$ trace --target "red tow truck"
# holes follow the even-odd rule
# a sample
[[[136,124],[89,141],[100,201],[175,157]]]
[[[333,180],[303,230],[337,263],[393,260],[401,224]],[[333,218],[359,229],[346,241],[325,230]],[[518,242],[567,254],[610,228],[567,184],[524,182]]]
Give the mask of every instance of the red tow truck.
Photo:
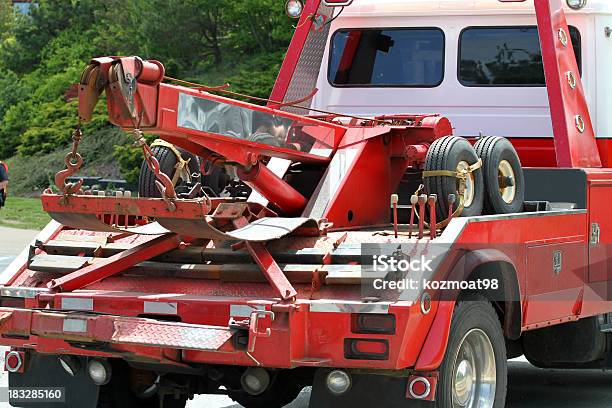
[[[80,182],[67,182],[84,164],[77,147],[83,136],[77,127],[65,168],[55,176],[56,189],[43,192],[42,205],[54,220],[0,277],[0,343],[11,348],[5,359],[12,405],[56,407],[182,407],[195,394],[226,394],[245,407],[281,407],[293,401],[304,386],[312,386],[311,407],[504,407],[507,384],[507,359],[523,355],[540,368],[609,368],[612,305],[608,298],[612,218],[608,212],[612,189],[608,140],[595,137],[608,121],[598,108],[597,124],[591,118],[581,76],[595,71],[585,58],[594,56],[590,30],[576,31],[600,22],[592,17],[607,6],[595,0],[475,1],[469,9],[484,20],[497,7],[532,24],[510,27],[521,39],[511,47],[511,34],[475,24],[462,31],[461,40],[481,38],[478,46],[458,45],[452,22],[446,29],[431,27],[433,21],[470,14],[449,1],[289,0],[286,10],[300,21],[266,107],[231,98],[239,95],[224,87],[209,87],[166,77],[163,63],[132,57],[95,57],[84,71],[79,84],[79,117],[86,122],[104,91],[110,120],[141,146],[145,158],[137,197],[130,192],[87,191]],[[466,88],[500,85],[519,95],[502,77],[525,93],[546,92],[552,136],[532,139],[464,134],[460,129],[479,125],[462,114],[374,112],[397,97],[439,95],[439,87],[453,87],[455,61],[442,53],[460,48],[458,75]],[[392,17],[382,26],[367,25],[366,13],[405,17],[422,23],[410,28]],[[536,116],[524,111],[514,116],[525,128]],[[609,45],[611,28],[591,35]],[[526,71],[538,78],[520,87]],[[484,50],[492,44],[496,52],[487,62]],[[143,133],[160,136],[150,147]],[[577,58],[577,40],[589,47]],[[389,92],[388,100],[371,99]],[[506,44],[495,49],[500,35]]]

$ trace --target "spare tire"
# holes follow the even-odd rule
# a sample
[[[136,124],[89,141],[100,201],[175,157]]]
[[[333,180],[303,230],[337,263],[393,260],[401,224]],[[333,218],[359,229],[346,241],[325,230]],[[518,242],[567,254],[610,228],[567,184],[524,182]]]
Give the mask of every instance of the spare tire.
[[[478,157],[472,145],[465,139],[459,137],[450,136],[437,139],[430,147],[426,158],[425,171],[447,170],[453,172],[464,170],[477,163]],[[442,221],[448,217],[449,209],[448,198],[451,193],[459,198],[459,179],[448,176],[433,176],[424,178],[424,188],[427,195],[436,194],[438,198],[436,206],[436,214],[437,220]],[[463,202],[464,206],[461,216],[476,216],[482,213],[484,202],[484,193],[483,178],[481,169],[477,169],[468,174]],[[455,205],[459,206],[459,199]]]
[[[479,139],[475,146],[475,150],[483,162],[483,173],[485,193],[485,202],[484,209],[486,214],[508,214],[522,211],[524,203],[525,187],[524,176],[519,157],[511,143],[506,138],[489,136]]]
[[[174,176],[178,159],[174,151],[170,147],[160,145],[152,147],[153,156],[159,161],[161,171],[165,174],[172,180]],[[156,179],[155,175],[149,168],[147,163],[143,159],[139,180],[139,197],[149,197],[160,198],[161,194],[155,183]],[[198,174],[197,179],[192,181],[199,181],[200,167],[198,157],[185,150],[177,148],[183,160],[189,160],[188,166],[190,174]],[[187,186],[188,180],[179,177],[175,183],[175,187]]]

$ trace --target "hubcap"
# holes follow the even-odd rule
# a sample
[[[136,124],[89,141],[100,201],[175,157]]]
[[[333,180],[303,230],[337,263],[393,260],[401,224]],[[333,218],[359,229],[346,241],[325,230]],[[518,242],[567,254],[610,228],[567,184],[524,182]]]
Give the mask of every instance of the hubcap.
[[[512,167],[508,161],[502,160],[498,167],[499,189],[502,198],[507,204],[511,204],[514,200],[516,195],[516,188],[515,175]]]
[[[491,342],[486,334],[481,329],[473,329],[464,336],[454,360],[452,383],[452,403],[454,408],[492,408],[495,400],[496,380],[496,369],[495,356]]]
[[[474,200],[475,194],[474,187],[475,183],[474,180],[474,176],[470,171],[467,175],[465,183],[465,189],[463,197],[465,202],[463,203],[464,207],[470,207]],[[463,172],[468,170],[470,166],[466,161],[460,161],[457,166],[457,172]]]
[[[457,398],[457,402],[462,406],[466,406],[471,396],[471,393],[473,389],[474,379],[474,374],[472,362],[467,360],[462,360],[458,365],[455,377],[455,391]]]

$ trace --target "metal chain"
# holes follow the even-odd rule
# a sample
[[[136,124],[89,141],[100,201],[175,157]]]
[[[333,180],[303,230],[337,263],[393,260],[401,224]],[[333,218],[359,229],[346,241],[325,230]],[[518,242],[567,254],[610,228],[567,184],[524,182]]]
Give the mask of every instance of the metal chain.
[[[166,174],[162,172],[160,164],[146,140],[143,133],[138,127],[133,130],[133,135],[136,145],[142,148],[145,161],[148,167],[153,173],[156,179],[155,183],[161,194],[162,198],[166,203],[170,211],[175,211],[176,207],[175,200],[178,198],[172,181]]]
[[[81,128],[81,124],[80,119],[77,125],[77,126],[72,134],[72,141],[73,139],[72,149],[70,153],[71,154],[71,158],[74,159],[78,157],[79,156],[78,149],[79,146],[82,139],[83,134]]]
[[[84,182],[82,178],[77,183],[66,183],[66,179],[77,173],[81,168],[83,164],[83,158],[78,152],[78,148],[83,136],[80,119],[72,135],[72,142],[73,140],[71,151],[64,156],[65,169],[58,172],[55,177],[55,183],[57,187],[62,193],[65,201],[70,195],[75,194],[80,191]]]

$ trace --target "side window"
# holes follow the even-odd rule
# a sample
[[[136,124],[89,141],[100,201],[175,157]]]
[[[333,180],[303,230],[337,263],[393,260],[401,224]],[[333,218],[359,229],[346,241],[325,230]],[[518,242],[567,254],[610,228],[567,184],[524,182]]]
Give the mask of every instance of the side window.
[[[436,87],[442,82],[444,75],[445,36],[440,28],[399,28],[397,29],[345,29],[337,31],[331,39],[331,43],[328,79],[333,86],[343,87]]]
[[[520,27],[474,27],[465,29],[460,36],[459,45],[459,80],[462,85],[473,87],[500,86],[545,86],[545,77],[537,27],[533,26],[522,26]],[[579,67],[581,67],[581,37],[578,29],[570,26],[570,31]]]

